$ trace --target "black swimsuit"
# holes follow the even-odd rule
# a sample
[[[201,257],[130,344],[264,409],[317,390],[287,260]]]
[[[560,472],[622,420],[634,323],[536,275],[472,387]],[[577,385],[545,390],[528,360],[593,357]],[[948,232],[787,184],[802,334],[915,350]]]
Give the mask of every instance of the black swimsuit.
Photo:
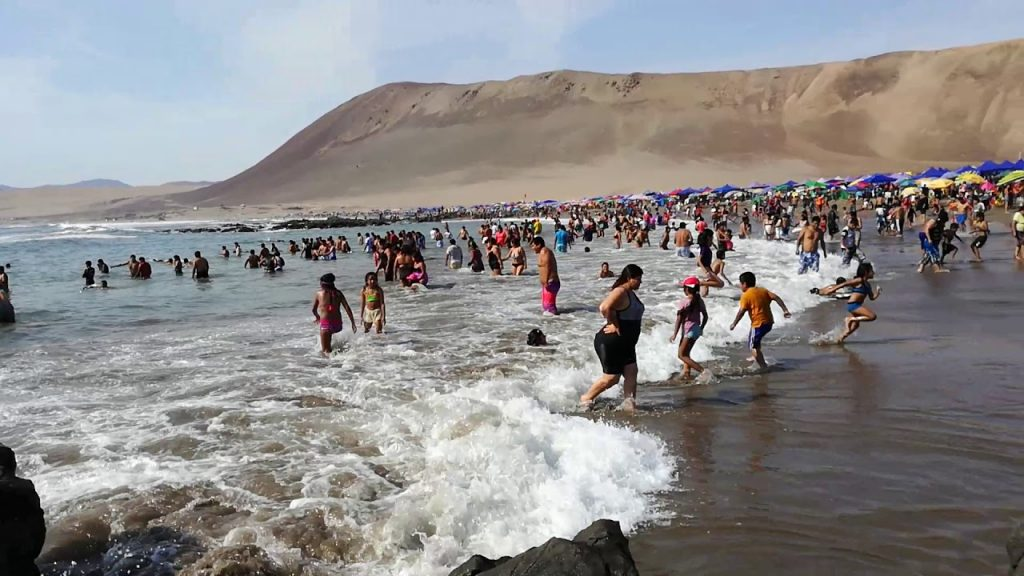
[[[620,375],[624,373],[625,367],[636,363],[636,346],[642,329],[642,318],[645,308],[643,304],[633,292],[628,291],[629,304],[625,309],[615,312],[618,316],[619,334],[605,334],[604,327],[596,333],[594,340],[594,347],[602,365],[603,373],[611,375]]]

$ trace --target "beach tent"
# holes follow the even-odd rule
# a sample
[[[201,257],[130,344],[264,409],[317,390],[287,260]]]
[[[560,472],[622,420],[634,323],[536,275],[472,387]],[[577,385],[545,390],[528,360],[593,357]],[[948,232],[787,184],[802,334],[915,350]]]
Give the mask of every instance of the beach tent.
[[[758,182],[753,182],[745,188],[748,190],[754,190],[771,188],[772,185]]]
[[[976,168],[979,173],[995,172],[1001,170],[1000,165],[994,162],[989,160],[984,162]]]
[[[718,188],[716,188],[712,191],[718,194],[725,194],[733,191],[740,190],[740,189],[733,186],[729,184],[726,184]]]
[[[809,190],[822,190],[828,187],[824,182],[813,180],[808,180],[802,185]]]
[[[916,186],[916,181],[912,179],[908,178],[899,181],[897,185],[902,188]]]
[[[973,184],[981,184],[987,181],[978,174],[974,172],[967,172],[962,174],[961,174],[955,178],[956,182],[964,183],[962,182]]]
[[[1000,186],[1024,180],[1024,170],[1016,170],[1007,174],[997,182],[997,185]]]
[[[974,172],[978,170],[974,167],[969,165],[965,165],[955,171],[959,174],[961,174],[967,172]]]
[[[943,168],[937,167],[930,167],[930,168],[922,172],[916,176],[918,179],[925,178],[937,178],[942,176],[947,171]]]
[[[863,177],[854,183],[859,183],[872,184],[872,185],[889,183],[894,181],[894,178],[883,174],[874,174]]]
[[[1019,160],[1013,163],[1013,170],[1024,170],[1024,159],[1019,159]]]
[[[941,175],[940,178],[952,179],[956,179],[959,175],[959,173],[955,171],[948,171]]]
[[[1015,166],[1015,163],[1011,161],[1005,161],[998,164],[1000,170],[1013,170]]]

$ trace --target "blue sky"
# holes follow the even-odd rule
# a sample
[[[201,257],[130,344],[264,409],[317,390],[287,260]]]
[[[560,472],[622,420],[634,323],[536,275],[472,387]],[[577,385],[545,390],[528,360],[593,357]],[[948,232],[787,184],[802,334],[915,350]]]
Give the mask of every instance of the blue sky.
[[[1019,37],[1024,29],[1024,3],[1020,0],[803,0],[670,1],[666,0],[237,0],[0,0],[0,184],[27,186],[102,177],[143,185],[173,180],[223,180],[252,165],[319,116],[348,99],[380,84],[398,80],[469,82],[565,68],[612,72],[662,72],[737,69],[851,59],[895,50],[932,49]]]

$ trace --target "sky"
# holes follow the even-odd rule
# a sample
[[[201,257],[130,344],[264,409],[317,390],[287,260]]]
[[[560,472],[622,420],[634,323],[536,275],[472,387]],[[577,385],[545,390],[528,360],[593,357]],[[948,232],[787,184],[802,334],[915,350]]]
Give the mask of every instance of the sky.
[[[1018,0],[693,0],[0,0],[0,184],[28,186],[112,177],[138,186],[178,180],[222,180],[250,167],[314,120],[352,97],[387,82],[406,81],[466,83],[565,68],[603,72],[684,72],[782,66],[858,58],[897,50],[932,49],[1009,39],[1023,35],[1024,1]]]

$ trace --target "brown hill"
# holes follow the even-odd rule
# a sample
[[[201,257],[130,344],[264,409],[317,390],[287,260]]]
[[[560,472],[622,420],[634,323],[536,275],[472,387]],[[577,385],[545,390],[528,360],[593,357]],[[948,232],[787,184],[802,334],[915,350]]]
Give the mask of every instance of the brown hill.
[[[930,52],[901,52],[848,62],[734,72],[619,75],[561,71],[468,85],[398,83],[386,85],[354,98],[323,116],[253,167],[226,181],[182,195],[178,200],[187,204],[261,204],[310,201],[351,206],[405,206],[548,197],[569,198],[628,190],[819,176],[1016,157],[1024,147],[1024,39]]]

